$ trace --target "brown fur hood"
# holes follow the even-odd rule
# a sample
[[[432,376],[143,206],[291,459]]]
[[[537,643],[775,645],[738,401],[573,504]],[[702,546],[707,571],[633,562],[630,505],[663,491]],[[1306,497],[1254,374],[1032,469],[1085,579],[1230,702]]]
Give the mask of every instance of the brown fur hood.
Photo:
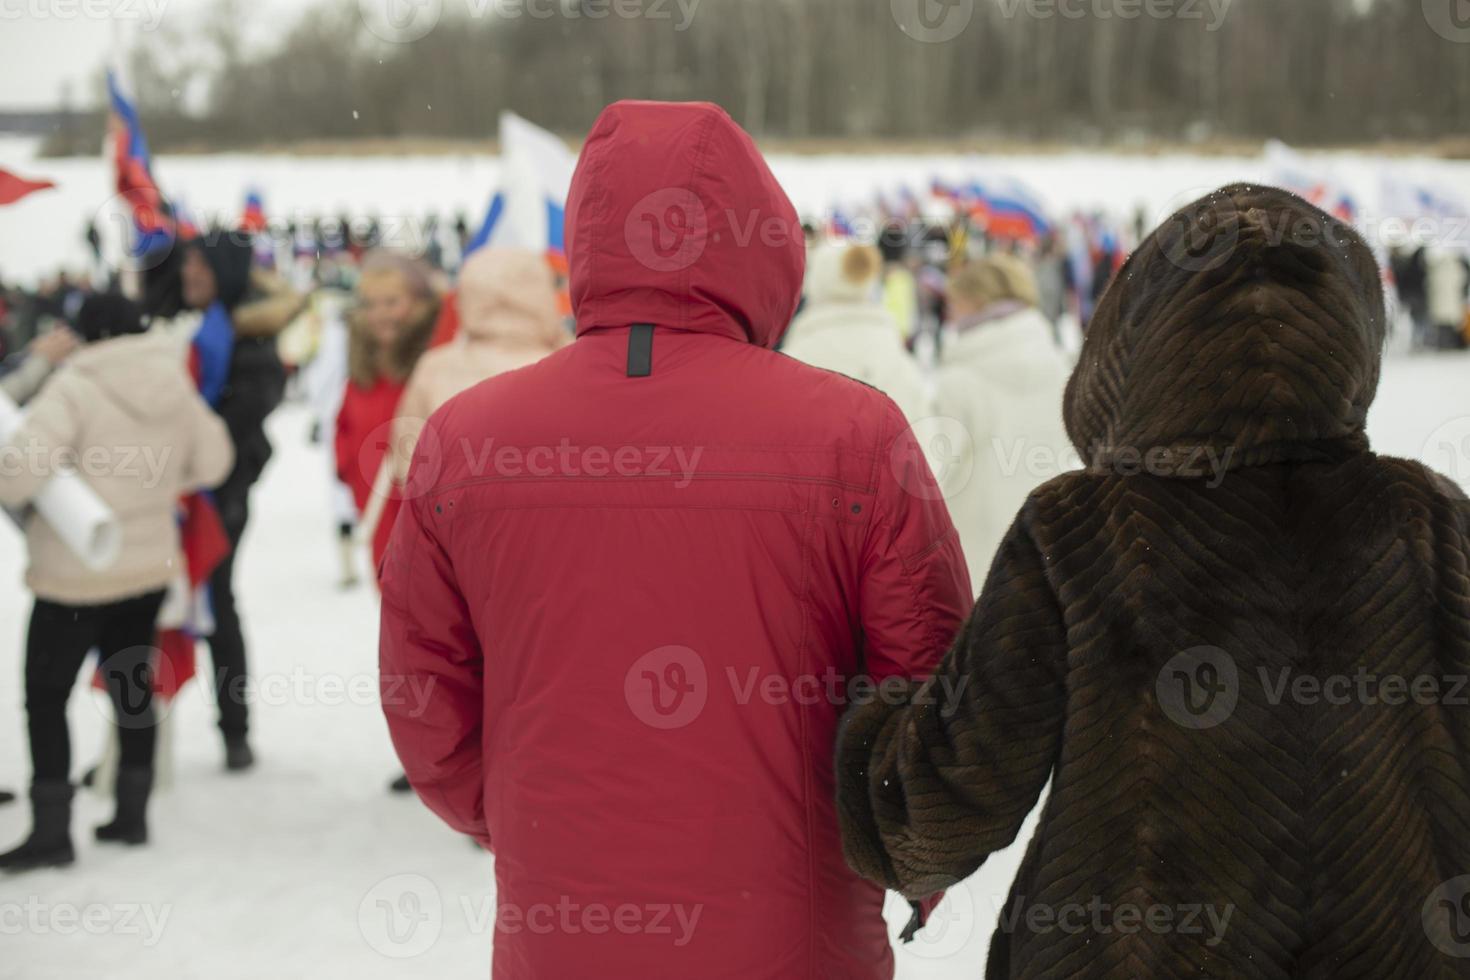
[[[1385,308],[1378,266],[1359,233],[1295,195],[1277,188],[1236,184],[1221,189],[1174,214],[1139,246],[1099,304],[1064,399],[1067,433],[1091,470],[1106,471],[1142,466],[1155,475],[1194,476],[1273,461],[1327,459],[1367,448],[1364,421],[1376,390],[1385,331]]]

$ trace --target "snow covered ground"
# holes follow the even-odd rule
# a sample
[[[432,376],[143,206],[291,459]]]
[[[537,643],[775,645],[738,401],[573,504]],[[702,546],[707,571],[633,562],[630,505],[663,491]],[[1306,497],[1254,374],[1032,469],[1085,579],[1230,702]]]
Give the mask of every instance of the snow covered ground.
[[[151,813],[155,845],[142,849],[98,849],[89,830],[108,815],[105,801],[82,793],[73,831],[81,853],[75,868],[0,879],[0,979],[152,980],[159,977],[300,978],[487,977],[494,922],[492,860],[442,827],[413,797],[392,797],[384,790],[396,764],[375,699],[376,610],[368,589],[338,590],[323,450],[307,445],[307,413],[294,405],[278,412],[271,425],[278,454],[256,492],[255,517],[244,546],[240,586],[259,694],[253,716],[260,767],[243,778],[224,775],[211,705],[197,684],[189,687],[170,716],[175,760],[174,787],[157,798]],[[1470,486],[1470,355],[1391,356],[1369,427],[1377,450],[1422,459]],[[898,976],[904,980],[978,977],[995,919],[1019,860],[1020,846],[996,857],[951,897],[919,940],[900,950]],[[20,585],[24,559],[21,539],[7,523],[0,524],[0,783],[21,790],[28,777],[20,678],[28,599]],[[76,773],[95,757],[104,738],[104,698],[79,690],[70,704]],[[26,807],[19,804],[0,809],[0,847],[19,839],[27,827]],[[891,917],[895,933],[905,917],[895,902]]]

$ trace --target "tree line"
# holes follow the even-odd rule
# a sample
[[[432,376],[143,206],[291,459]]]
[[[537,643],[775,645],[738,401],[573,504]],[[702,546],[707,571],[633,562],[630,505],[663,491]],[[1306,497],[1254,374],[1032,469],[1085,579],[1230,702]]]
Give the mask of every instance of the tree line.
[[[1281,138],[1301,145],[1461,137],[1470,132],[1470,26],[1452,18],[1457,0],[1444,0],[1445,20],[1436,23],[1431,0],[680,0],[441,0],[439,22],[419,38],[386,41],[356,0],[332,0],[312,7],[268,49],[246,44],[250,6],[242,0],[218,0],[207,17],[180,29],[167,23],[133,43],[129,75],[155,148],[236,147],[361,138],[492,138],[499,110],[510,109],[566,135],[584,133],[603,105],[620,98],[717,101],[759,138],[800,140],[1004,140],[1079,143]]]

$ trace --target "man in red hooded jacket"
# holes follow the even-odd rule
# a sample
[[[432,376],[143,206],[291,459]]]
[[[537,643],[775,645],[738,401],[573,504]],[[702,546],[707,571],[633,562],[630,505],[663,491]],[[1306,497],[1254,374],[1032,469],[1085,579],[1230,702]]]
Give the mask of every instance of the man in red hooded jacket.
[[[533,365],[477,385],[436,411],[423,433],[382,574],[381,691],[393,739],[413,788],[451,826],[495,851],[497,893],[494,978],[889,978],[894,970],[880,892],[844,866],[834,808],[833,737],[844,705],[895,690],[881,680],[928,675],[968,609],[971,590],[957,538],[930,472],[897,406],[875,389],[772,352],[799,300],[805,252],[796,214],[750,139],[715,105],[619,102],[603,112],[584,146],[568,200],[566,230],[577,341]]]

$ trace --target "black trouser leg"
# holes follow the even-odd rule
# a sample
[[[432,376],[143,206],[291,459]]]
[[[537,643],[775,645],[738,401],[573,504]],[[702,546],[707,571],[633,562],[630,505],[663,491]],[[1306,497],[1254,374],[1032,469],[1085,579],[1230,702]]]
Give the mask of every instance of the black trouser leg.
[[[210,595],[216,628],[208,640],[213,663],[215,692],[219,715],[219,728],[227,739],[246,736],[248,728],[248,710],[246,699],[247,670],[245,644],[233,590],[233,578],[235,555],[233,551],[216,570],[210,580]]]
[[[152,665],[155,652],[156,624],[164,593],[159,591],[105,608],[99,635],[100,667],[113,704],[120,745],[119,768],[152,770],[156,737],[156,721],[153,709]]]
[[[34,782],[64,782],[69,779],[71,755],[65,707],[75,680],[89,650],[96,644],[100,629],[100,622],[94,607],[73,607],[38,599],[34,603],[27,633],[25,672],[26,711]]]
[[[247,668],[245,642],[233,587],[234,572],[239,546],[248,518],[248,485],[242,485],[233,478],[215,492],[215,498],[231,547],[230,552],[210,577],[210,598],[216,628],[208,640],[214,669],[214,683],[220,730],[227,740],[244,738],[248,730],[248,709],[246,701]]]
[[[112,699],[119,736],[121,766],[151,768],[156,734],[152,705],[151,670],[157,615],[165,594],[160,591],[120,602],[94,606],[71,606],[40,599],[35,601],[28,631],[25,673],[27,717],[34,778],[37,782],[69,780],[71,753],[65,706],[88,652],[95,646],[102,656],[100,665]]]

